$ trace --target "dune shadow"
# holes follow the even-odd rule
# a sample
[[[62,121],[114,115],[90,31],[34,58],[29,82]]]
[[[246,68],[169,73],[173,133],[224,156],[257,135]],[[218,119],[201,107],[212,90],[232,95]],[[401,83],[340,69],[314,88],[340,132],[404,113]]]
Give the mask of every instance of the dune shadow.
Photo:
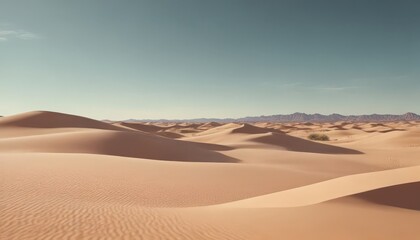
[[[252,140],[261,143],[268,144],[281,147],[286,149],[286,150],[298,152],[318,153],[327,154],[363,154],[363,152],[357,150],[325,144],[311,141],[292,136],[282,133],[272,133],[271,135],[265,136],[260,137]]]
[[[210,153],[202,154],[195,154],[186,147],[181,154],[177,153],[174,155],[181,155],[181,157],[166,155],[146,154],[148,153],[142,152],[141,153],[122,151],[112,151],[100,154],[107,155],[135,158],[166,161],[187,162],[200,162],[223,163],[239,163],[241,160],[231,157],[227,156],[221,153],[211,151]]]
[[[385,133],[397,131],[407,131],[404,129],[388,129],[390,130],[385,130],[379,131],[377,132],[384,133]]]
[[[227,151],[236,149],[236,148],[229,146],[222,145],[216,144],[205,143],[195,142],[188,142],[190,143],[197,146],[208,150],[217,151]],[[184,141],[187,142],[189,141]]]
[[[216,151],[232,150],[231,148],[214,144],[198,143],[179,140],[175,140],[167,138],[144,139],[133,137],[127,137],[127,134],[124,139],[124,144],[118,143],[118,139],[113,139],[105,144],[102,149],[104,154],[128,157],[172,161],[195,162],[201,162],[234,163],[239,162],[239,160],[225,155]]]
[[[184,135],[178,133],[167,131],[165,131],[171,127],[164,127],[139,123],[132,123],[120,122],[121,125],[137,131],[140,131],[149,133],[168,138],[175,139],[184,137]]]
[[[239,160],[225,155],[217,151],[225,150],[229,150],[230,148],[213,144],[201,144],[156,136],[152,134],[135,131],[111,131],[97,130],[95,131],[85,131],[65,133],[60,133],[5,139],[7,140],[0,140],[0,151],[11,152],[28,152],[61,153],[80,153],[116,156],[157,160],[188,162],[204,162],[227,163],[234,163],[239,162]]]
[[[154,133],[159,136],[165,137],[167,138],[176,139],[184,137],[185,136],[177,133],[163,131],[159,131],[159,132]]]
[[[393,186],[373,190],[355,195],[355,197],[363,199],[378,204],[396,207],[420,211],[420,182],[416,182],[414,183],[410,183]]]
[[[330,127],[331,128],[334,130],[344,130],[344,131],[349,129],[344,128],[344,126],[342,125],[335,125]]]
[[[142,131],[144,132],[148,132],[152,133],[160,131],[165,129],[165,127],[155,126],[156,125],[151,125],[140,123],[135,123],[121,122],[120,125],[136,130]]]
[[[198,130],[186,129],[182,129],[181,131],[180,129],[180,133],[188,134],[189,133],[195,133],[200,132]]]
[[[397,131],[407,131],[406,129],[394,128],[381,124],[375,124],[374,128],[375,127],[387,127],[391,129],[381,130],[367,130],[359,126],[355,126],[351,128],[354,129],[360,130],[367,133],[373,133],[377,132],[381,133],[385,133]]]

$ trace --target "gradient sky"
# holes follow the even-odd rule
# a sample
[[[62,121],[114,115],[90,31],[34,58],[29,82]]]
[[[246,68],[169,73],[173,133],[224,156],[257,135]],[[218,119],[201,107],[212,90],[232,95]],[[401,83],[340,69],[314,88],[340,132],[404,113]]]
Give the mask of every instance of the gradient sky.
[[[70,0],[0,0],[0,116],[35,110],[59,111],[102,119],[154,118],[236,117],[299,112],[340,113],[344,114],[420,112],[420,1],[354,0],[295,0],[259,1],[209,0],[205,1],[189,0]]]

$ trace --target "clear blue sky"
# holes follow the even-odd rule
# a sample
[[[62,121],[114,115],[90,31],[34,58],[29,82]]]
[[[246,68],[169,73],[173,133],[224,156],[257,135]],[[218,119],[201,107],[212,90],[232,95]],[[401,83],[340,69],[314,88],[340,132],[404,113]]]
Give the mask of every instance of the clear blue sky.
[[[78,114],[100,119],[155,118],[236,117],[255,115],[299,112],[340,113],[344,114],[420,112],[420,1],[354,0],[295,0],[259,1],[209,0],[205,1],[189,0],[96,0],[26,0],[0,0],[0,116],[35,110],[49,110]]]

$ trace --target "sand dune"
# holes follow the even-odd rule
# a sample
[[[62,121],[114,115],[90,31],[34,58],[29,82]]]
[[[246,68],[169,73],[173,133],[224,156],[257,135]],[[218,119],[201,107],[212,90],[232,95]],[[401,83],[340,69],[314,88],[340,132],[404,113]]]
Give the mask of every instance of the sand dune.
[[[420,218],[418,211],[373,204],[350,197],[346,197],[326,202],[302,207],[280,208],[207,208],[207,210],[195,208],[186,212],[195,223],[203,222],[209,223],[221,229],[226,229],[232,232],[239,233],[237,236],[241,236],[241,239],[344,239],[348,240],[357,239],[383,239],[387,240],[402,239],[416,240],[419,234],[418,225]]]
[[[374,203],[379,204],[390,206],[415,210],[420,211],[420,181],[415,182],[385,187],[376,189],[358,194],[354,196]]]
[[[387,132],[374,137],[369,138],[362,141],[357,142],[358,145],[365,144],[373,146],[385,147],[383,146],[392,147],[419,147],[420,145],[419,138],[420,140],[420,128],[416,128],[409,131],[399,131]]]
[[[119,122],[112,125],[121,126],[128,127],[128,128],[137,130],[145,132],[149,132],[154,133],[165,129],[165,127],[162,127],[154,125],[138,123],[131,123],[123,122]]]
[[[124,128],[132,130],[135,130],[145,132],[152,133],[159,136],[170,138],[174,139],[184,137],[184,135],[171,131],[173,127],[167,126],[160,126],[149,124],[137,123],[117,122],[119,123],[114,123],[113,125]]]
[[[110,155],[165,160],[188,161],[217,162],[234,162],[238,160],[226,156],[220,153],[209,150],[216,149],[223,150],[225,147],[213,144],[197,143],[192,143],[184,141],[177,141],[139,132],[110,131],[106,130],[91,130],[89,131],[70,132],[12,138],[0,139],[0,152],[27,152],[84,153]]]
[[[0,239],[235,239],[417,239],[420,233],[418,226],[420,219],[420,161],[419,122],[367,123],[338,122],[334,123],[262,123],[250,124],[228,123],[161,123],[103,122],[72,115],[41,111],[0,118]],[[307,140],[309,133],[325,133],[332,140],[324,143]]]
[[[11,116],[4,117],[0,119],[0,127],[17,127],[40,128],[90,128],[99,129],[118,130],[122,130],[119,128],[103,122],[83,117],[61,113],[52,112],[44,111],[35,111]]]
[[[205,130],[210,129],[216,127],[222,126],[223,124],[216,122],[208,122],[206,123],[205,123],[199,126],[200,129],[204,129]]]
[[[130,131],[126,129],[103,122],[78,116],[60,113],[44,111],[34,111],[5,117],[0,120],[0,138],[7,138],[37,135],[42,135],[60,133],[85,131],[98,129],[120,131]]]
[[[191,141],[218,143],[227,144],[236,147],[259,147],[263,144],[270,147],[277,147],[284,150],[302,152],[333,154],[362,154],[362,152],[355,150],[342,147],[325,144],[294,137],[286,134],[278,130],[262,128],[246,124],[238,126],[233,125],[227,126],[222,131],[202,133],[198,136],[188,138],[184,138]]]
[[[318,153],[333,154],[362,154],[362,152],[360,151],[331,145],[314,142],[294,137],[284,134],[278,134],[274,133],[269,135],[258,137],[254,141],[281,147],[291,151],[304,152]]]
[[[305,206],[319,203],[359,193],[392,186],[402,184],[420,182],[420,166],[412,167],[396,169],[379,172],[366,173],[347,176],[326,181],[306,186],[271,194],[220,205],[217,207],[234,207],[257,208],[292,207]],[[414,188],[410,188],[411,190],[415,190]],[[415,191],[411,194],[416,194]]]
[[[235,128],[230,131],[232,133],[249,134],[255,134],[266,133],[275,132],[279,132],[279,131],[272,129],[274,130],[258,127],[248,124],[243,124],[240,126]]]

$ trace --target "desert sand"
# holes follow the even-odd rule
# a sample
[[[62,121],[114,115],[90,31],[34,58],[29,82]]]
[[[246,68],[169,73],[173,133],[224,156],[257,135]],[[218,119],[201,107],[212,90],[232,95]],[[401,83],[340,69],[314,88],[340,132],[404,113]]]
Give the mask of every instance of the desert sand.
[[[420,239],[420,122],[357,123],[347,122],[325,123],[192,123],[155,123],[105,122],[62,113],[39,111],[0,117],[0,239],[255,239]],[[330,141],[323,142],[307,140],[309,133],[322,133],[330,136]]]

